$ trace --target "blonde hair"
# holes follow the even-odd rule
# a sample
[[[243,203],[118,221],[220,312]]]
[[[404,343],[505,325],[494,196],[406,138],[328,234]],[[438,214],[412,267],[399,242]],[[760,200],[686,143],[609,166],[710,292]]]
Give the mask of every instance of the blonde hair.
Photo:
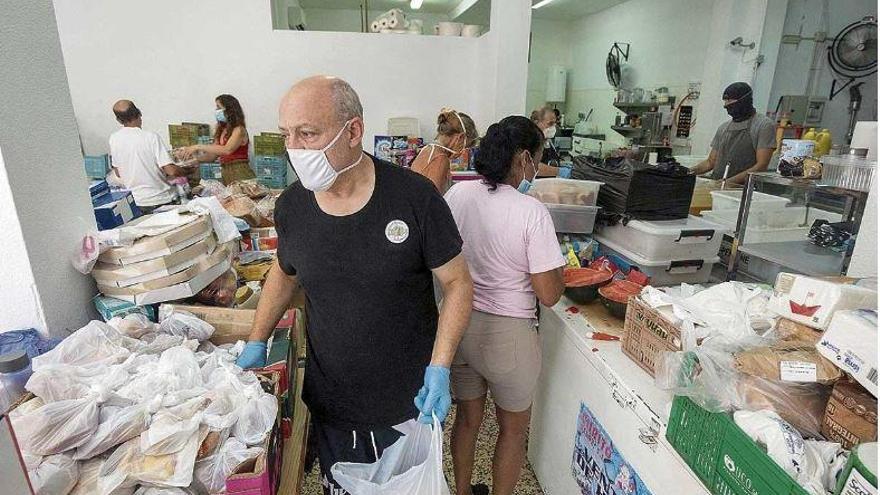
[[[438,116],[437,121],[437,131],[438,135],[451,136],[464,133],[468,143],[472,143],[479,137],[473,119],[465,113],[450,109],[443,108]]]
[[[531,113],[530,118],[533,122],[539,122],[543,120],[548,113],[555,113],[553,108],[549,105],[544,105],[537,108]]]

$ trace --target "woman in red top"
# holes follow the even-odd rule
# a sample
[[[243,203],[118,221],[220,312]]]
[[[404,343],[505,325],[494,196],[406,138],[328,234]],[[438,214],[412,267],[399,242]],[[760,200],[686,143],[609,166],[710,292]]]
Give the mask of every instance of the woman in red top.
[[[222,168],[222,182],[226,185],[236,181],[256,178],[250,166],[248,152],[249,141],[243,111],[239,102],[235,97],[227,94],[222,94],[215,99],[216,108],[215,115],[217,126],[215,131],[213,144],[201,144],[187,147],[182,150],[183,158],[188,158],[200,152],[198,159],[203,162],[211,162],[219,160]]]

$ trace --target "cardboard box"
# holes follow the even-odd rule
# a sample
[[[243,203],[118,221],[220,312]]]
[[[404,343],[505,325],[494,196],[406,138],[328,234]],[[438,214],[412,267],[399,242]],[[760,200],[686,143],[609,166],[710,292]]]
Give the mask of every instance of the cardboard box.
[[[132,246],[126,247],[111,248],[99,256],[99,261],[123,266],[161,257],[181,250],[207,238],[212,232],[212,225],[208,216],[198,216],[188,223],[168,232],[155,236],[149,236],[138,239]]]
[[[221,248],[209,254],[205,254],[196,259],[195,263],[190,267],[176,273],[163,277],[124,287],[120,287],[113,285],[106,285],[99,282],[97,285],[99,290],[106,295],[116,297],[126,295],[132,296],[145,293],[183,283],[193,279],[203,272],[228,259],[228,253],[225,249]]]
[[[779,273],[769,305],[771,310],[783,317],[825,331],[835,311],[850,309],[877,309],[877,291],[854,285],[856,279],[844,278],[822,279],[786,273]]]
[[[115,297],[131,302],[137,305],[143,305],[176,300],[192,297],[207,286],[226,271],[230,269],[230,263],[227,259],[220,263],[201,273],[194,278],[186,282],[155,290],[134,295],[116,295]]]
[[[624,325],[624,332],[621,344],[623,352],[653,377],[654,376],[656,361],[660,352],[665,350],[677,351],[682,349],[681,334],[680,329],[660,312],[650,306],[639,297],[635,296],[629,299]]]
[[[200,257],[214,252],[217,246],[216,238],[212,235],[177,252],[145,261],[124,266],[101,262],[97,262],[91,273],[98,283],[107,286],[126,287],[172,275],[191,267],[196,264]]]
[[[210,340],[213,344],[220,345],[230,343],[234,343],[239,340],[246,341],[250,334],[251,328],[256,314],[256,310],[230,308],[196,305],[164,304],[159,307],[160,318],[174,310],[186,311],[214,326],[215,331]],[[276,328],[292,328],[296,320],[296,309],[290,309],[283,315]]]
[[[90,183],[89,192],[93,202],[98,198],[101,197],[110,192],[109,185],[106,180],[96,180]]]
[[[140,313],[145,315],[153,322],[157,322],[157,312],[155,306],[151,305],[143,306],[137,306],[130,302],[115,298],[98,295],[93,298],[94,306],[104,320],[108,321],[112,318],[117,316],[122,317],[132,313]]]
[[[858,443],[873,442],[877,441],[877,411],[878,403],[876,398],[872,396],[857,383],[849,381],[842,381],[837,383],[833,389],[831,397],[827,405],[822,424],[822,434],[830,441],[841,443],[844,448],[849,449]]]
[[[816,346],[818,352],[852,377],[873,395],[877,397],[878,343],[877,312],[872,310],[836,311],[829,326]]]
[[[248,251],[259,251],[276,252],[278,239],[275,227],[266,227],[264,228],[251,228],[248,233],[245,233],[242,238],[242,242],[243,250]]]
[[[135,203],[133,196],[129,191],[121,191],[117,192],[112,192],[98,197],[93,200],[93,208],[98,230],[107,230],[115,228],[125,224],[136,218],[140,217],[142,213],[140,209]]]

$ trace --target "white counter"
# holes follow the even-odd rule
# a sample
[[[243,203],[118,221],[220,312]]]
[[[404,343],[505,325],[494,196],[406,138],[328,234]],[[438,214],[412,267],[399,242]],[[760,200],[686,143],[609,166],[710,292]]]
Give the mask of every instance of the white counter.
[[[573,304],[564,297],[554,308],[542,308],[539,328],[543,349],[543,367],[533,408],[528,456],[543,489],[547,495],[579,495],[583,493],[572,474],[572,463],[578,416],[583,402],[607,434],[619,454],[639,476],[651,494],[698,495],[710,494],[665,439],[665,428],[672,397],[670,393],[657,388],[649,375],[623,353],[619,342],[595,341],[585,336],[593,330],[583,313],[565,312]]]

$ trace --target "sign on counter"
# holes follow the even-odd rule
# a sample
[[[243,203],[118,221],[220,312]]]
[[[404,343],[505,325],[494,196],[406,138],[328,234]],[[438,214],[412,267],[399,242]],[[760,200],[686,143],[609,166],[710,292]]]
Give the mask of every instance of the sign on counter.
[[[632,466],[627,463],[614,446],[609,435],[583,402],[578,417],[574,451],[572,461],[572,474],[584,495],[651,495],[649,491]]]

